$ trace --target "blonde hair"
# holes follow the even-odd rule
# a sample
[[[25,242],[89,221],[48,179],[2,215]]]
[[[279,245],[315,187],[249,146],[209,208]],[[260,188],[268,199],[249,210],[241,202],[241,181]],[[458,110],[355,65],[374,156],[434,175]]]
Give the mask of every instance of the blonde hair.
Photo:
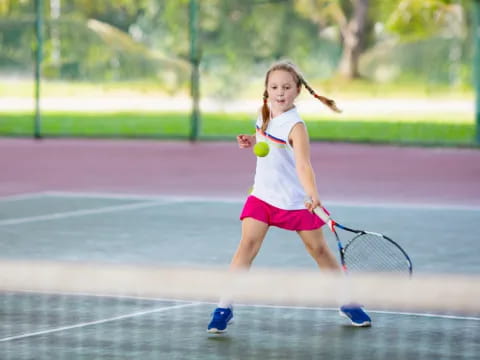
[[[308,90],[310,94],[319,100],[325,105],[329,107],[332,111],[341,112],[341,111],[336,105],[335,101],[333,100],[317,94],[315,92],[308,84],[304,79],[301,73],[293,63],[289,61],[279,61],[281,62],[274,63],[269,69],[266,74],[265,81],[265,89],[263,95],[263,105],[261,111],[263,120],[261,129],[264,133],[268,126],[270,119],[270,110],[267,103],[268,99],[268,93],[267,89],[269,77],[270,73],[277,70],[281,70],[289,72],[293,77],[299,91],[302,85]]]

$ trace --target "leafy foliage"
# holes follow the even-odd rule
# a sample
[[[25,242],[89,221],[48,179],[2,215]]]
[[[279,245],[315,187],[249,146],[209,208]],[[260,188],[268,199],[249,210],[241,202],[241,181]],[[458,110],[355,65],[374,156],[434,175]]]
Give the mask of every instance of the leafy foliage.
[[[390,30],[402,36],[403,39],[414,40],[422,39],[432,36],[445,29],[450,32],[459,32],[458,28],[462,21],[462,8],[459,2],[454,0],[401,0],[389,18],[387,25]]]
[[[188,0],[44,0],[44,42],[43,77],[56,80],[97,81],[154,80],[167,91],[174,92],[186,88],[190,77],[189,53],[190,45]],[[334,76],[342,53],[342,33],[340,29],[352,14],[352,0],[251,0],[237,1],[215,0],[198,0],[200,5],[200,22],[199,31],[203,93],[227,99],[237,96],[246,88],[261,84],[266,66],[276,59],[289,58],[299,64],[309,80],[320,81]],[[372,67],[392,66],[396,68],[389,81],[395,81],[400,75],[423,81],[429,76],[407,61],[398,63],[395,57],[390,57],[387,64],[381,62],[383,57],[375,57],[387,43],[397,47],[396,38],[424,45],[436,37],[450,38],[449,44],[458,44],[438,66],[430,69],[430,73],[448,71],[444,63],[470,64],[472,54],[468,47],[469,28],[466,13],[470,5],[467,0],[384,0],[369,2],[369,6],[366,43],[362,49],[363,66],[360,70],[366,75],[375,73]],[[0,72],[32,74],[35,40],[34,25],[35,17],[34,0],[0,0]],[[422,56],[420,63],[428,63],[428,52],[423,52],[409,54],[413,59]],[[52,12],[53,2],[60,3],[60,17],[56,17]],[[449,78],[442,75],[439,79]]]

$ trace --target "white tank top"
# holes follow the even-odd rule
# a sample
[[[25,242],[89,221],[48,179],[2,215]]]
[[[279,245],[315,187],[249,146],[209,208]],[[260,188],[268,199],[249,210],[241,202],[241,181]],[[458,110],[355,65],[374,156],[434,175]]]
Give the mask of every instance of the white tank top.
[[[256,170],[252,195],[276,207],[287,210],[305,209],[304,201],[306,194],[301,184],[296,171],[293,149],[289,143],[288,137],[294,125],[300,122],[305,123],[299,116],[295,107],[271,119],[266,132],[261,131],[262,119],[261,115],[257,118],[256,125],[256,141],[259,142],[263,141],[268,143],[270,150],[267,156],[257,158]]]

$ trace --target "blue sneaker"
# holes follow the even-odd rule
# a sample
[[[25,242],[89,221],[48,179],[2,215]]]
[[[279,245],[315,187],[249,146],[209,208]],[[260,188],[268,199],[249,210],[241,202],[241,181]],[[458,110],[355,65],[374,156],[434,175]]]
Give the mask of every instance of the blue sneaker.
[[[371,326],[371,319],[367,313],[358,305],[352,304],[348,304],[350,305],[345,305],[340,307],[340,314],[346,317],[351,320],[352,325],[360,327],[366,327]]]
[[[233,312],[231,307],[227,308],[216,308],[213,313],[212,319],[209,324],[207,328],[207,332],[212,333],[222,333],[226,331],[227,326],[233,322]]]

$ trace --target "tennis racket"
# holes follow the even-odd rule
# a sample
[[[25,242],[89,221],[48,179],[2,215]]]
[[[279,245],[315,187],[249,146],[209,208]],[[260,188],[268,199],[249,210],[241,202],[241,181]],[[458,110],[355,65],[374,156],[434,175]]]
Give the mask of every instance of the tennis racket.
[[[394,241],[385,235],[373,232],[362,230],[357,230],[344,226],[333,220],[324,208],[317,207],[314,211],[329,227],[335,236],[340,254],[341,265],[346,272],[385,272],[412,275],[413,268],[410,258],[404,249]],[[355,234],[353,237],[344,247],[336,230],[339,229]]]

